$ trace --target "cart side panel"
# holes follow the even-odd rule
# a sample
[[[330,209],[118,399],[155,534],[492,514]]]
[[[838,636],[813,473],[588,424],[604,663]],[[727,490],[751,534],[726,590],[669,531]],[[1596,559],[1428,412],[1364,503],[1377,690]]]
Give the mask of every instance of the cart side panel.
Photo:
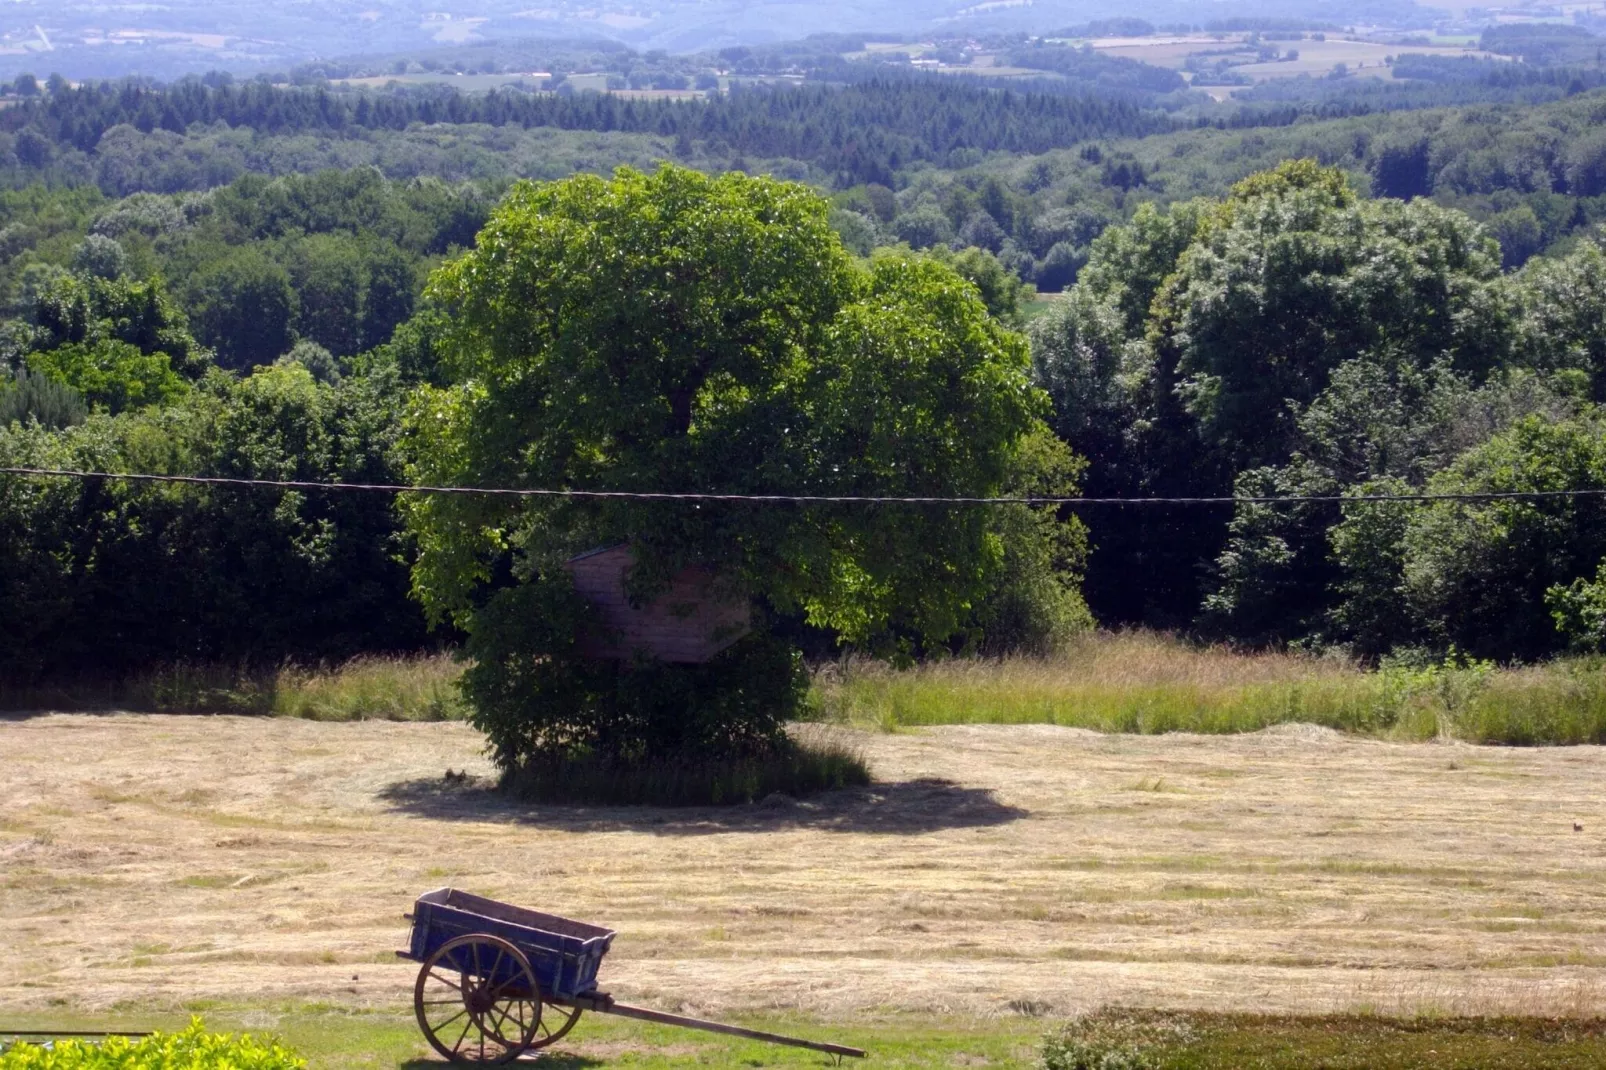
[[[603,927],[521,907],[451,888],[425,894],[421,899],[546,933],[583,940],[614,936],[614,931]]]
[[[415,904],[409,956],[422,962],[451,939],[464,935],[485,933],[503,938],[520,949],[528,958],[545,995],[569,997],[595,990],[599,966],[614,937],[613,931],[529,911],[447,889],[421,896]],[[509,912],[523,915],[525,920],[553,918],[572,930],[581,929],[603,934],[587,938],[551,932],[504,919]],[[453,954],[452,968],[465,972],[476,972],[476,965],[460,950]],[[501,918],[462,907],[474,900],[503,908]],[[515,971],[510,961],[494,971],[496,981],[511,980]],[[477,969],[491,971],[492,963],[480,962]]]

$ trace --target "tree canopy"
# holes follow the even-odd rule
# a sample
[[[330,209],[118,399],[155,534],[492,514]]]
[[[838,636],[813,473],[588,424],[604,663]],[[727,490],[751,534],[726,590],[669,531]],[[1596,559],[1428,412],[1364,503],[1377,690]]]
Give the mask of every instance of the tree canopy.
[[[651,175],[630,171],[515,187],[468,255],[438,271],[429,290],[448,315],[440,344],[452,384],[422,391],[411,419],[414,474],[421,482],[597,490],[816,495],[993,496],[1010,483],[1024,443],[1039,427],[1044,398],[1029,382],[1025,340],[993,321],[974,286],[939,261],[904,253],[855,263],[828,224],[828,203],[803,186],[734,174],[714,178],[668,165]],[[850,640],[944,641],[958,632],[998,578],[1006,554],[997,516],[962,507],[657,502],[428,496],[410,503],[410,522],[421,543],[414,589],[436,617],[450,617],[470,634],[470,652],[496,644],[498,659],[480,658],[467,679],[499,757],[509,763],[551,745],[603,746],[598,723],[553,733],[550,696],[595,691],[569,630],[525,628],[523,649],[507,649],[510,606],[564,602],[564,559],[594,547],[629,542],[636,551],[631,590],[649,598],[685,565],[704,565],[775,613],[795,613]],[[755,637],[722,656],[738,661]]]

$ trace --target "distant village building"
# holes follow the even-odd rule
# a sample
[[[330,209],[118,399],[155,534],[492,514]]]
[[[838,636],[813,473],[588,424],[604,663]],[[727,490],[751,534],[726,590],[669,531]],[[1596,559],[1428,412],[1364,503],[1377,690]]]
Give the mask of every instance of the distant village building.
[[[578,593],[596,609],[609,634],[582,639],[581,653],[597,659],[627,660],[639,653],[670,663],[705,663],[751,631],[751,603],[721,588],[713,571],[692,565],[674,577],[668,589],[647,605],[632,607],[625,585],[635,554],[628,543],[579,555],[566,563]]]

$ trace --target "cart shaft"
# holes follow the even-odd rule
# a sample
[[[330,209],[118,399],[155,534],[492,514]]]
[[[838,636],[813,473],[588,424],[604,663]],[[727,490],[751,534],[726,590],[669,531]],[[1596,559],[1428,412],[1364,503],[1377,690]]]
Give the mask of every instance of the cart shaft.
[[[639,1007],[618,1003],[606,995],[578,996],[562,1002],[584,1009],[657,1023],[807,1049],[842,1057],[866,1058],[867,1051],[847,1046],[817,1042]]]

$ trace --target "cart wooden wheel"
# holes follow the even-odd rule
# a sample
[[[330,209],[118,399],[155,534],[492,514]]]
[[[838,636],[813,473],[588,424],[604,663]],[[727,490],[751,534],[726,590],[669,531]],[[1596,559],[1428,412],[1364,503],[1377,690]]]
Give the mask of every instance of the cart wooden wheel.
[[[569,1032],[578,1021],[582,1013],[579,1008],[567,1007],[548,1001],[544,1001],[540,1011],[539,1024],[533,1036],[524,1047],[524,1051],[531,1052],[545,1048],[555,1043]],[[512,1038],[498,1038],[510,1043],[514,1042]]]
[[[415,1011],[419,1026],[432,1047],[452,1063],[499,1063],[512,1062],[537,1039],[542,1010],[539,985],[526,955],[511,943],[491,934],[470,934],[449,940],[426,959],[415,983]]]
[[[582,1015],[582,1009],[574,1007],[569,1007],[550,1002],[545,1002],[541,1012],[539,1025],[534,1036],[527,1045],[527,1050],[538,1050],[555,1043],[571,1031]]]

